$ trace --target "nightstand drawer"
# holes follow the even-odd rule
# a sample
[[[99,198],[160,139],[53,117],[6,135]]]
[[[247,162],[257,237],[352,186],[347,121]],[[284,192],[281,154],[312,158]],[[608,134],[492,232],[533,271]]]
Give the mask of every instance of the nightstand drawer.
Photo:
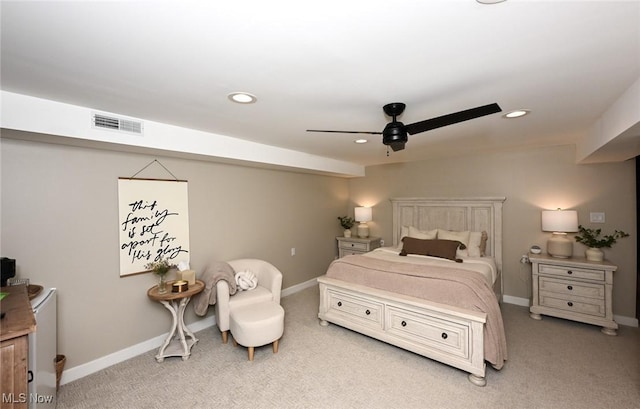
[[[365,252],[368,250],[369,244],[367,243],[353,242],[349,242],[341,241],[340,244],[340,248],[346,249],[357,250],[355,251]]]
[[[605,288],[604,284],[596,284],[552,278],[540,276],[539,279],[539,288],[541,292],[543,291],[561,294],[567,296],[576,296],[593,298],[600,300],[604,300],[605,294]]]
[[[584,279],[596,281],[604,281],[605,273],[603,270],[574,268],[559,266],[555,266],[544,264],[540,264],[538,268],[539,274],[551,275],[561,277]]]
[[[540,301],[539,305],[556,309],[600,317],[605,317],[606,314],[605,303],[604,299],[600,300],[581,297],[565,297],[561,294],[540,291]]]
[[[350,255],[361,255],[365,252],[352,250],[340,249],[340,255],[339,253],[340,258]]]

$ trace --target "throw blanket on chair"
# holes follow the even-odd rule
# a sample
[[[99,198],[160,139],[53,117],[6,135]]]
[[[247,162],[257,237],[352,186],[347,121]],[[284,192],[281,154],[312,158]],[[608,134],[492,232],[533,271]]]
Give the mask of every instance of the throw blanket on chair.
[[[235,279],[238,291],[252,290],[256,288],[258,280],[255,274],[250,271],[246,270],[247,271],[241,271],[235,274]]]
[[[197,315],[202,316],[206,314],[209,305],[214,305],[216,302],[216,285],[218,281],[223,280],[227,282],[229,287],[229,294],[232,295],[236,293],[237,287],[234,276],[235,272],[231,266],[225,262],[216,262],[207,267],[201,277],[201,279],[205,284],[204,290],[199,294],[195,303],[194,310]]]

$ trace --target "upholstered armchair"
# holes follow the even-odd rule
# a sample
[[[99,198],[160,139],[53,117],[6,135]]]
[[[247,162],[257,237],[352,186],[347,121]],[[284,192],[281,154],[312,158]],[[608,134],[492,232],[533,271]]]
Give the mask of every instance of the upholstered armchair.
[[[259,303],[270,301],[280,304],[282,281],[282,275],[280,271],[271,264],[265,261],[257,259],[238,259],[227,262],[237,273],[243,271],[249,271],[256,275],[257,281],[257,285],[255,289],[244,291],[239,291],[230,296],[227,282],[223,280],[218,281],[216,285],[216,294],[217,300],[215,306],[215,317],[216,323],[222,335],[222,340],[225,345],[228,341],[228,333],[230,326],[230,312],[233,308],[250,304]]]

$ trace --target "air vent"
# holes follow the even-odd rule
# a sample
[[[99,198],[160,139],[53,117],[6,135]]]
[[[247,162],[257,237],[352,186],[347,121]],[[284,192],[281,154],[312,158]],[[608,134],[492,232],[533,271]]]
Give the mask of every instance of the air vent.
[[[137,134],[143,134],[143,122],[137,121],[100,114],[94,113],[92,116],[92,124],[94,128],[106,129],[123,132]]]

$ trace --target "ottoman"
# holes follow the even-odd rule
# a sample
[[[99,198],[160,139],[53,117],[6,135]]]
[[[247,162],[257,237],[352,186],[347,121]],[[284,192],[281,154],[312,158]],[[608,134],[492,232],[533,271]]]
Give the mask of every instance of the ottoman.
[[[230,316],[229,329],[233,338],[234,346],[239,344],[248,348],[248,359],[253,362],[254,354],[254,348],[271,343],[273,344],[273,353],[278,353],[278,341],[282,337],[284,329],[284,309],[278,304],[272,301],[262,302],[263,303],[252,304],[235,308],[230,311]]]

